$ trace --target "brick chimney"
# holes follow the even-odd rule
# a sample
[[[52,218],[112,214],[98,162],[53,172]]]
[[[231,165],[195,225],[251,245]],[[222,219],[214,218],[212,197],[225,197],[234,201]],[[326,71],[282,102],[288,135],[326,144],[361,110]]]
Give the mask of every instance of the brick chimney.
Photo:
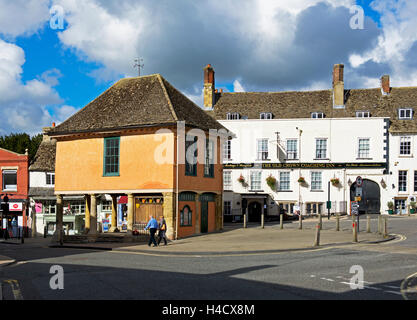
[[[344,108],[344,65],[342,64],[335,64],[333,68],[333,108],[339,109]]]
[[[390,79],[389,75],[385,75],[381,77],[381,90],[383,95],[387,95],[389,94],[391,90],[390,85]]]
[[[204,69],[204,109],[207,110],[212,110],[214,105],[215,97],[215,74],[214,70],[210,64],[208,64]]]

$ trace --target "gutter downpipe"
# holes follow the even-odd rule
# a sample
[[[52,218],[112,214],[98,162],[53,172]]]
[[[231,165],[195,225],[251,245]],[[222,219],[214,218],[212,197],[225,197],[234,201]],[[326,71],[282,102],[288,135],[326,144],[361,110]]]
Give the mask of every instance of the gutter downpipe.
[[[178,182],[179,174],[179,168],[178,170],[179,162],[179,145],[178,122],[177,123],[177,139],[176,162],[176,198],[175,209],[176,213],[175,224],[176,225],[175,230],[175,240],[178,240],[178,207],[179,193],[178,195],[179,187],[179,180]]]

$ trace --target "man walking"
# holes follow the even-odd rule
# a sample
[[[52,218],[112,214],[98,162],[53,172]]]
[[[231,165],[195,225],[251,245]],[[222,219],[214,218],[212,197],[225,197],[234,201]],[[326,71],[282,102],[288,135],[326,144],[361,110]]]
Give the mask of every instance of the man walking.
[[[144,229],[146,230],[149,229],[150,233],[150,237],[148,245],[150,247],[152,242],[156,248],[158,245],[155,239],[155,234],[158,228],[158,223],[156,219],[151,215],[149,217],[150,219],[147,225]]]

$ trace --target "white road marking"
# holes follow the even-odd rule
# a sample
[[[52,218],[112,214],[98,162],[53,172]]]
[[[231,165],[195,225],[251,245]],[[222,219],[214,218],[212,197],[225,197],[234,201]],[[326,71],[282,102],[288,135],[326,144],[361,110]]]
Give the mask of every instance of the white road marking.
[[[334,282],[335,280],[328,278],[320,278],[323,280],[331,282]]]
[[[402,295],[402,293],[397,291],[383,291],[385,292],[399,295]]]
[[[383,285],[381,286],[391,289],[401,289],[401,288],[397,286]]]

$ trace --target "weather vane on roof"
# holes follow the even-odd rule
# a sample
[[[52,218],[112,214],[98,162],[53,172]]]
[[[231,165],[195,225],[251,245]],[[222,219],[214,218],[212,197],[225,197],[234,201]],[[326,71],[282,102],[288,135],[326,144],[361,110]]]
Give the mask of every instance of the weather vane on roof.
[[[138,75],[140,78],[140,72],[142,67],[143,70],[144,64],[142,63],[143,61],[143,59],[141,58],[137,58],[134,60],[135,62],[134,68],[137,68],[138,70]]]

